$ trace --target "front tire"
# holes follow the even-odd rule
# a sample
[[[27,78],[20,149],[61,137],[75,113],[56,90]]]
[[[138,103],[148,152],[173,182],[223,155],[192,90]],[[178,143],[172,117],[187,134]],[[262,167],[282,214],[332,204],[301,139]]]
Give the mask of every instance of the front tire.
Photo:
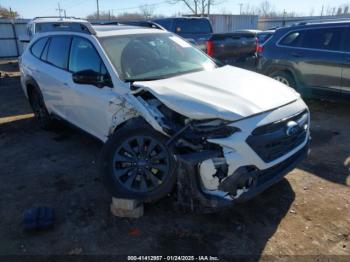
[[[166,137],[156,131],[142,119],[136,119],[129,122],[119,130],[118,130],[111,136],[102,149],[99,161],[100,170],[103,182],[107,189],[114,197],[121,198],[137,199],[146,202],[154,202],[164,197],[171,192],[176,180],[175,171],[175,160],[172,153],[165,145]]]

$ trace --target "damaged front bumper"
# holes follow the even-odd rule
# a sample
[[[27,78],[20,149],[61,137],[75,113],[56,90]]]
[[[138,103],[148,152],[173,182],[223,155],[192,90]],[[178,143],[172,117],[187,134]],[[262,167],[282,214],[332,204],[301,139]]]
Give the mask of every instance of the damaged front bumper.
[[[284,176],[292,170],[308,155],[309,143],[308,141],[301,149],[288,158],[276,165],[266,169],[260,170],[253,166],[245,166],[241,167],[236,171],[236,175],[229,177],[219,184],[219,189],[223,194],[213,194],[203,189],[197,167],[199,163],[211,155],[210,152],[196,153],[196,155],[190,154],[177,156],[179,161],[177,189],[178,204],[182,207],[194,211],[210,212],[227,207],[230,207],[236,203],[247,201],[259,194],[274,184],[282,180]],[[241,191],[237,188],[245,187],[246,182],[246,189]],[[239,195],[236,194],[239,190]]]

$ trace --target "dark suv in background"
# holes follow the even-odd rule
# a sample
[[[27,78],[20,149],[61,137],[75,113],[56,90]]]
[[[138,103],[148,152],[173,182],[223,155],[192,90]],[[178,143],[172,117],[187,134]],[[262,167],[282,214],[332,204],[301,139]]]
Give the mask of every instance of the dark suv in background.
[[[284,83],[296,89],[307,97],[336,98],[350,98],[350,21],[338,20],[340,21],[331,21],[300,23],[293,26],[277,29],[275,33],[259,50],[258,71]]]

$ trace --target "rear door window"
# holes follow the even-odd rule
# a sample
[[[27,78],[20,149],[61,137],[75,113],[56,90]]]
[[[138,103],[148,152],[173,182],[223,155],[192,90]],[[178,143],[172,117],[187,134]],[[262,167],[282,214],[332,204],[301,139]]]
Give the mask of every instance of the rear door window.
[[[67,69],[67,65],[69,52],[70,47],[71,37],[67,36],[55,36],[51,38],[50,43],[48,48],[48,52],[46,61],[50,63],[51,64],[63,69]]]
[[[345,28],[340,27],[338,28],[328,28],[314,29],[304,30],[303,35],[300,47],[314,49],[326,50],[339,51],[341,47],[342,40],[344,29]]]
[[[48,39],[48,38],[44,37],[46,38],[42,38],[37,41],[32,45],[31,50],[32,53],[35,57],[40,58],[43,50]]]

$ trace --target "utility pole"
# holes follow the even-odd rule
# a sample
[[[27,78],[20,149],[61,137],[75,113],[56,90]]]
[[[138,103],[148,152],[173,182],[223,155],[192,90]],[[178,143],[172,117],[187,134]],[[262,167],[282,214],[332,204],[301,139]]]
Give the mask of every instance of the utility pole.
[[[243,3],[241,3],[239,4],[240,8],[240,13],[239,13],[241,16],[242,12]]]
[[[97,8],[97,19],[101,18],[100,17],[99,6],[99,0],[96,0]]]
[[[64,17],[66,18],[67,17],[66,13],[66,9],[63,9],[64,13]]]
[[[58,8],[56,9],[59,13],[59,17],[61,17],[61,13],[63,10],[62,8],[61,10],[60,4],[58,1]]]
[[[210,10],[211,0],[208,0],[207,13],[208,18],[209,18],[210,12]]]
[[[324,5],[322,5],[321,14],[321,18],[323,15],[324,9]]]

